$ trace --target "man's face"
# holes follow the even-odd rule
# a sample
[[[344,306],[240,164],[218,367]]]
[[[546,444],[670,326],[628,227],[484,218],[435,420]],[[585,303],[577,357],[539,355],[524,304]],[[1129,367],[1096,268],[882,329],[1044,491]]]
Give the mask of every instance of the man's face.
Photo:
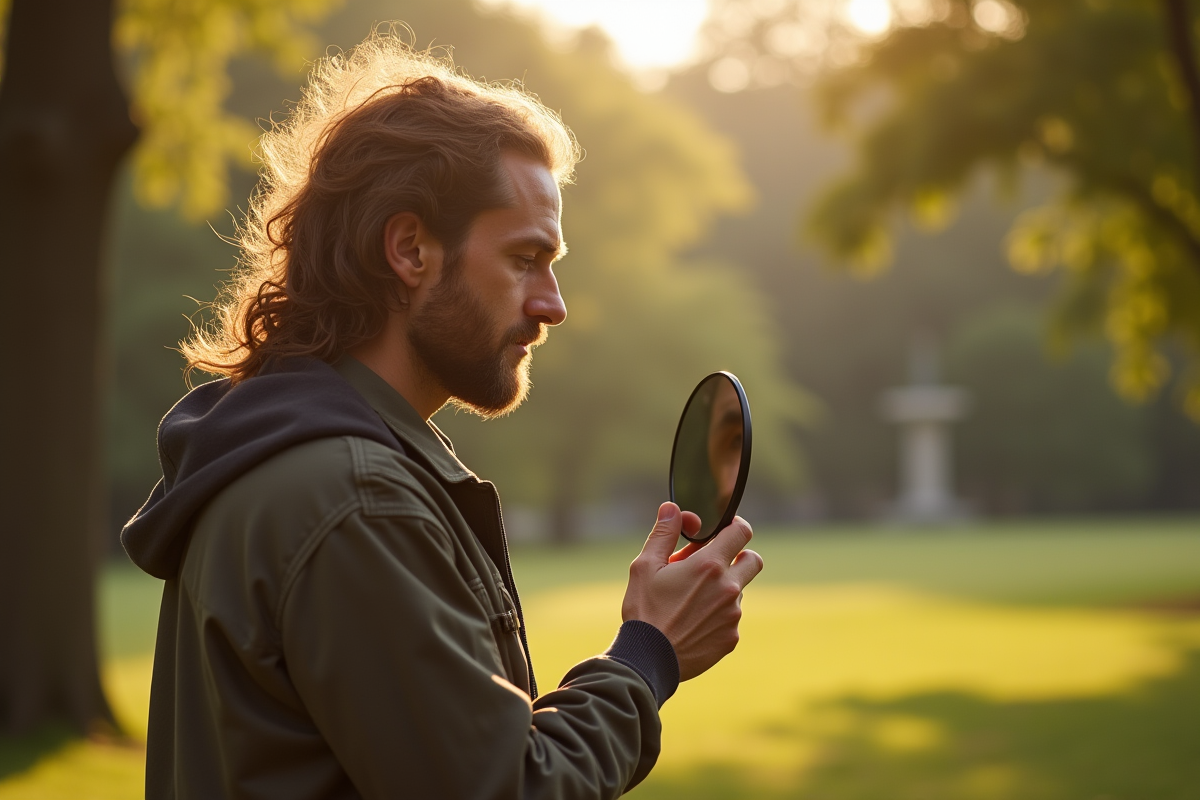
[[[733,384],[727,380],[717,380],[717,388],[713,401],[709,423],[708,446],[709,465],[718,491],[717,508],[722,511],[727,508],[735,486],[741,462],[743,443],[743,419],[740,401]]]
[[[502,415],[519,406],[528,393],[531,350],[546,340],[546,326],[561,324],[567,313],[551,266],[564,251],[560,223],[561,201],[558,186],[548,168],[536,161],[510,153],[503,160],[511,188],[512,202],[506,207],[483,212],[475,220],[454,261],[443,264],[440,277],[423,302],[409,313],[407,336],[422,369],[445,389],[456,403],[488,418]]]

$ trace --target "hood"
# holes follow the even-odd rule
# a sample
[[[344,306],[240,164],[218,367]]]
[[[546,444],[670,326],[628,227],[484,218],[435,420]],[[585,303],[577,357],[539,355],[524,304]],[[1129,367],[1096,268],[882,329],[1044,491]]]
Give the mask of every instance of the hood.
[[[313,359],[284,359],[233,387],[227,379],[201,385],[181,399],[164,417],[158,429],[159,458],[163,476],[143,506],[123,528],[120,540],[131,559],[145,572],[164,580],[177,576],[195,516],[211,498],[243,474],[286,448],[311,440],[350,435],[369,439],[403,451],[399,441],[362,395],[326,363]]]

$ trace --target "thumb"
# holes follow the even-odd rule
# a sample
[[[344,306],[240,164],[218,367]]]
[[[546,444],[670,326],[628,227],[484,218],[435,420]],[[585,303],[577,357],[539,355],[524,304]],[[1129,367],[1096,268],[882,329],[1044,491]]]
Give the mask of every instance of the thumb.
[[[656,565],[665,565],[674,551],[682,527],[682,515],[677,505],[672,502],[666,502],[660,506],[656,523],[643,548],[642,553]]]

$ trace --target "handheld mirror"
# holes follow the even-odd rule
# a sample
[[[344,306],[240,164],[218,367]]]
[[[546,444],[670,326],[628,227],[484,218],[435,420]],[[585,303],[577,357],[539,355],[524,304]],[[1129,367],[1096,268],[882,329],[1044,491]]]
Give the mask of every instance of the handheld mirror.
[[[703,379],[688,399],[676,431],[670,466],[670,499],[682,509],[697,514],[702,522],[696,534],[683,533],[690,542],[704,543],[732,522],[743,494],[750,466],[752,431],[748,401],[739,380],[729,372],[716,372]]]

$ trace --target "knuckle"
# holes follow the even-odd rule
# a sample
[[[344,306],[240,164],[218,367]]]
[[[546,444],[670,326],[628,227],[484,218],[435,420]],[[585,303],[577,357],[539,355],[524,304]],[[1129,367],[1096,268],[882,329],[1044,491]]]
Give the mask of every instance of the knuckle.
[[[707,559],[698,563],[697,568],[703,578],[713,580],[721,578],[725,572],[725,567],[717,561]]]

